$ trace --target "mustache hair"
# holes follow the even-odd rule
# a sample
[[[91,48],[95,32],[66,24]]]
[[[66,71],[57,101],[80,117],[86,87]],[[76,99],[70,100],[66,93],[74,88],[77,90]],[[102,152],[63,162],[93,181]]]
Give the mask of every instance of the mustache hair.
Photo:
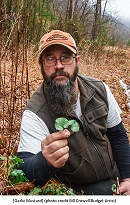
[[[54,79],[56,76],[65,76],[69,79],[70,79],[70,75],[66,72],[62,70],[57,70],[53,73],[52,74],[50,77],[52,83]]]
[[[48,77],[46,74],[44,70],[42,70],[42,73],[44,80],[48,86],[52,85],[54,82],[55,77],[58,76],[65,76],[69,79],[68,80],[71,78],[68,72],[66,72],[62,70],[57,70]]]
[[[51,76],[52,81],[56,76],[61,76],[59,75],[69,77],[69,74],[66,72],[62,70],[56,70]]]

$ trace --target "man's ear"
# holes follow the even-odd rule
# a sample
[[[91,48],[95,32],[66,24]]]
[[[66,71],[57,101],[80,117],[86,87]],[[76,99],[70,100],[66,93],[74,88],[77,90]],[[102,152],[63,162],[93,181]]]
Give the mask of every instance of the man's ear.
[[[79,55],[78,54],[76,58],[77,62],[77,65],[81,64],[80,63],[80,59],[81,59]]]
[[[42,61],[38,60],[38,63],[41,68],[41,62]]]
[[[38,63],[41,69],[42,65],[43,67],[42,63],[41,58],[40,60],[39,58]]]

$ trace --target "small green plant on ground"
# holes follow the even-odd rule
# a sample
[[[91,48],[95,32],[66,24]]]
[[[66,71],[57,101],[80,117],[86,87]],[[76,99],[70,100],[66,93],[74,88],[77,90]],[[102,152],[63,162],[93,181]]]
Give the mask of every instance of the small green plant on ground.
[[[24,163],[22,159],[17,157],[18,156],[9,156],[8,158],[3,156],[0,156],[0,160],[1,160],[5,161],[7,165],[6,164],[7,168],[7,185],[11,185],[18,184],[22,182],[27,182],[29,181],[25,176],[24,172],[22,170],[18,169],[17,169],[19,165],[19,163]]]
[[[42,188],[40,188],[34,187],[36,188],[31,189],[29,193],[27,194],[30,195],[41,195],[42,193]]]
[[[57,185],[56,183],[53,183],[51,184],[47,186],[46,186],[45,190],[43,194],[46,195],[75,195],[73,191],[73,189],[65,187],[65,186],[66,185],[62,184]]]
[[[27,194],[30,195],[75,195],[73,191],[73,189],[69,188],[66,187],[65,184],[57,184],[55,181],[50,184],[46,183],[48,184],[46,185],[42,188],[38,188],[36,187],[30,190],[31,191]]]

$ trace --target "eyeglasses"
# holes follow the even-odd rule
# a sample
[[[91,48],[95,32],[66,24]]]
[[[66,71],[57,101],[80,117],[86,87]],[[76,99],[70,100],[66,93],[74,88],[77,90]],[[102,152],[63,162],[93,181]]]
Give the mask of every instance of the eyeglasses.
[[[57,62],[57,60],[60,60],[61,64],[64,65],[69,65],[73,63],[73,59],[77,57],[75,56],[64,56],[60,57],[59,59],[57,59],[54,57],[47,57],[43,60],[44,59],[40,60],[43,61],[45,66],[51,66],[49,67],[54,66],[55,66]]]

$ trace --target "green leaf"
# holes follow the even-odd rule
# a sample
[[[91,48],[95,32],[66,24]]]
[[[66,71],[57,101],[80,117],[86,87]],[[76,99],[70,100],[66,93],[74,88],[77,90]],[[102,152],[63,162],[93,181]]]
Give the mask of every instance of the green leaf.
[[[69,125],[72,126],[76,121],[77,120],[69,120]]]
[[[73,125],[72,123],[71,130],[74,132],[78,132],[79,130],[79,124],[75,121]]]
[[[50,187],[46,187],[45,191],[44,192],[44,193],[46,196],[49,192],[50,194],[51,188]]]
[[[56,130],[60,130],[58,131],[65,129],[63,128],[68,128],[69,124],[68,125],[68,120],[67,119],[62,117],[63,118],[57,118],[55,121],[55,126]]]
[[[60,131],[64,129],[63,127],[57,124],[55,124],[55,126],[56,130]]]
[[[66,128],[69,128],[70,125],[71,130],[74,132],[78,132],[79,130],[79,124],[75,121],[77,120],[67,120],[67,119],[63,117],[61,118],[57,118],[55,121],[55,126],[56,130],[59,130],[60,131]]]
[[[69,126],[69,121],[67,121],[63,126],[64,128],[68,128]]]
[[[27,194],[30,195],[40,195],[42,193],[42,189],[40,188],[38,188],[34,187],[36,188],[31,189],[29,193]]]
[[[111,188],[111,189],[113,193],[116,188],[116,184],[113,184]]]
[[[9,184],[18,184],[22,182],[29,181],[25,176],[24,172],[23,171],[18,169],[14,169],[13,171],[9,173],[8,180],[9,180]]]
[[[18,169],[14,169],[11,173],[12,176],[24,175],[23,171]]]
[[[15,156],[9,156],[9,159],[12,160],[15,165],[19,163],[23,163],[23,159],[20,158]]]

